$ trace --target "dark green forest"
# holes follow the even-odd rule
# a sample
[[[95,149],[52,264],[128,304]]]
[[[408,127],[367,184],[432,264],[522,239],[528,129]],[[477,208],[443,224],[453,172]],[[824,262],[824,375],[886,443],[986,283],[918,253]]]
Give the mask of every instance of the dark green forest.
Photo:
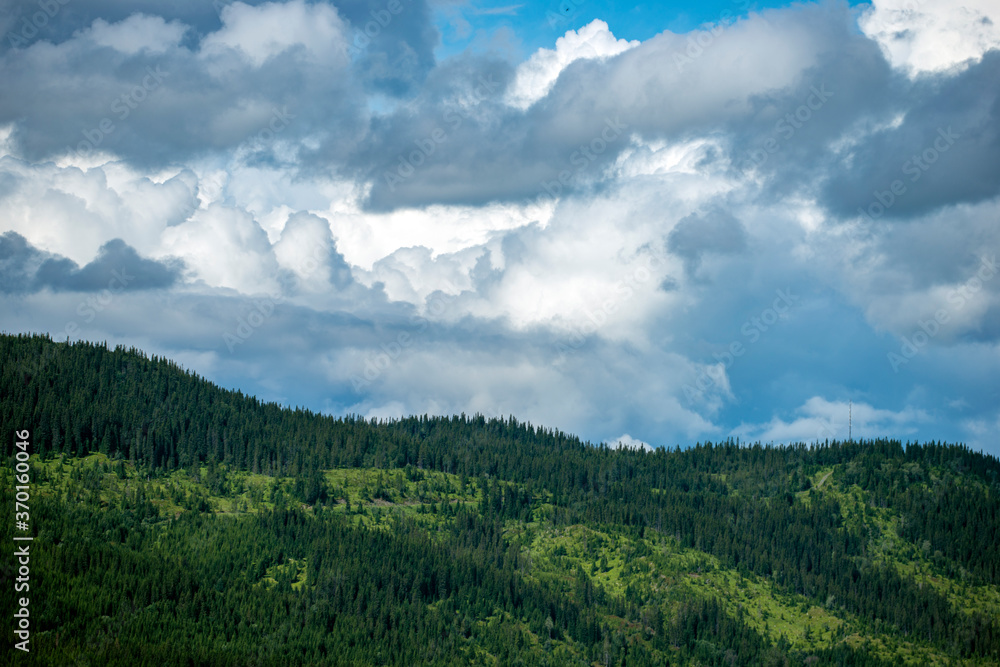
[[[84,343],[55,343],[46,336],[0,335],[0,432],[3,442],[3,542],[13,544],[15,432],[27,428],[31,444],[31,653],[16,651],[9,629],[2,650],[15,665],[817,665],[1000,664],[1000,460],[958,444],[871,440],[771,446],[731,441],[645,451],[611,448],[509,417],[423,416],[383,422],[290,409],[218,387],[169,361],[136,350]],[[3,609],[15,609],[13,548],[6,548],[0,566]]]

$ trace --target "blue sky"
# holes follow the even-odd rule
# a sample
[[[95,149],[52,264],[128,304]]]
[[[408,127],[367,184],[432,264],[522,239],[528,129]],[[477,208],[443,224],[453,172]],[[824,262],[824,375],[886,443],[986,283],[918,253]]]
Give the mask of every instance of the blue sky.
[[[688,33],[708,25],[732,22],[753,12],[786,6],[784,2],[752,2],[748,0],[715,0],[697,3],[689,2],[625,3],[593,0],[554,0],[550,2],[522,3],[503,2],[459,3],[443,3],[437,6],[434,19],[443,40],[435,51],[441,57],[451,56],[470,48],[477,48],[498,39],[509,40],[517,54],[526,58],[539,48],[551,48],[554,40],[570,30],[576,31],[596,19],[603,20],[615,36],[621,39],[645,41],[666,30],[676,33]],[[849,2],[850,7],[863,3]]]
[[[850,408],[854,436],[957,441],[1000,454],[1000,283],[995,265],[1000,236],[1000,11],[992,0],[888,0],[872,3],[480,3],[414,0],[145,3],[141,12],[124,0],[75,0],[41,16],[37,3],[16,0],[0,17],[0,329],[135,346],[176,360],[214,382],[288,405],[380,418],[422,413],[509,415],[602,441],[671,446],[738,436],[742,441],[795,442],[847,437]]]

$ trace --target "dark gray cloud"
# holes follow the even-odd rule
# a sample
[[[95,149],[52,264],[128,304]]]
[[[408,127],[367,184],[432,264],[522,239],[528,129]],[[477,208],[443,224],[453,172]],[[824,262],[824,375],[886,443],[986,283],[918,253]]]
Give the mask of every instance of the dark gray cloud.
[[[25,157],[36,162],[71,151],[84,156],[98,150],[108,151],[140,167],[157,167],[228,149],[244,143],[271,148],[279,141],[293,142],[308,135],[332,146],[358,133],[363,125],[363,98],[349,70],[347,53],[334,49],[317,60],[299,48],[290,48],[259,63],[249,62],[234,52],[201,50],[202,43],[126,53],[89,38],[85,24],[77,27],[84,31],[47,49],[37,44],[25,49],[10,49],[0,57],[0,84],[6,92],[0,100],[0,123],[15,122],[13,137]],[[177,27],[159,27],[162,34],[176,34]]]
[[[808,33],[812,50],[798,54],[805,66],[784,78],[768,75],[784,46],[749,51],[742,75],[724,69],[708,71],[725,48],[737,48],[746,35],[735,29],[725,33],[700,57],[679,71],[674,60],[686,44],[667,33],[608,60],[578,60],[564,69],[549,94],[525,112],[496,103],[514,74],[487,62],[468,59],[439,68],[430,74],[424,91],[437,102],[413,106],[376,122],[352,160],[372,186],[367,204],[374,211],[438,203],[471,204],[565,194],[589,186],[628,145],[628,135],[634,133],[646,140],[679,140],[706,134],[726,137],[736,175],[763,174],[761,197],[766,200],[814,191],[822,183],[822,203],[836,215],[850,215],[872,203],[898,179],[907,187],[905,197],[895,196],[887,214],[892,217],[913,216],[942,205],[991,197],[1000,191],[1000,143],[997,111],[1000,107],[1000,53],[991,52],[963,73],[911,79],[890,67],[877,43],[856,32],[851,14],[842,8],[812,5],[767,15],[773,32]],[[482,96],[466,116],[458,116],[445,102],[459,81],[470,93],[481,80],[495,81],[499,94]],[[599,141],[608,121],[624,129],[616,141]],[[850,157],[836,154],[831,147],[861,136]],[[904,118],[899,126],[870,133],[897,115]],[[936,165],[921,161],[925,151]],[[439,127],[441,142],[430,141]],[[586,149],[594,140],[599,151]]]
[[[746,248],[747,242],[746,230],[740,221],[727,211],[722,209],[716,209],[704,214],[692,214],[681,219],[667,236],[667,247],[670,252],[684,259],[685,269],[689,276],[695,275],[703,257],[706,253],[729,254],[741,252]]]
[[[389,210],[404,206],[422,206],[433,203],[470,204],[510,197],[512,191],[522,198],[539,191],[539,170],[527,168],[519,149],[524,146],[528,124],[512,116],[503,101],[503,94],[513,74],[510,64],[495,59],[470,57],[441,64],[429,74],[417,97],[388,115],[373,117],[368,133],[353,152],[349,164],[358,176],[373,185],[366,205],[373,210]]]
[[[500,60],[470,57],[442,64],[429,75],[420,99],[386,117],[373,120],[371,129],[350,160],[361,177],[373,185],[366,204],[371,211],[439,204],[476,205],[492,201],[513,201],[555,197],[585,187],[599,177],[602,169],[628,145],[629,126],[623,122],[621,108],[601,115],[583,113],[577,108],[559,120],[537,107],[524,112],[506,105],[503,97],[515,74],[512,66]],[[568,70],[587,69],[583,63],[573,63]],[[595,75],[581,70],[580,76],[590,78]]]
[[[1000,51],[994,50],[986,53],[981,61],[958,74],[948,73],[919,79],[900,101],[908,103],[901,123],[872,135],[853,150],[850,158],[831,166],[831,173],[823,192],[824,204],[835,213],[849,217],[858,215],[858,209],[866,210],[874,218],[910,218],[950,204],[980,201],[1000,194]]]
[[[28,243],[24,237],[14,232],[8,231],[0,237],[0,291],[7,293],[25,293],[31,288],[33,275],[44,258],[43,254]]]
[[[363,135],[367,116],[365,97],[373,91],[396,97],[418,88],[434,65],[433,50],[439,40],[426,0],[399,0],[390,12],[388,0],[350,0],[306,5],[334,7],[344,24],[343,35],[321,61],[306,56],[295,47],[255,65],[204,50],[205,44],[224,26],[221,17],[246,16],[246,5],[259,6],[267,3],[200,2],[158,3],[137,8],[134,3],[111,1],[63,4],[30,41],[18,37],[22,19],[39,11],[36,1],[18,0],[0,23],[11,26],[0,54],[0,123],[16,122],[14,138],[28,160],[45,160],[71,150],[83,155],[104,149],[140,167],[156,167],[228,149],[250,140],[256,163],[274,163],[274,141],[284,140],[294,145],[305,136],[321,147],[313,151],[326,168],[336,170],[346,154]],[[88,32],[96,19],[110,25],[133,17],[138,11],[167,22],[159,31],[169,35],[184,30],[179,45],[123,53],[92,38]],[[55,45],[42,49],[41,39]]]
[[[168,288],[179,282],[182,267],[179,261],[160,262],[142,257],[121,239],[113,239],[102,246],[94,260],[82,267],[67,258],[41,251],[34,247],[21,235],[9,230],[0,237],[0,291],[11,294],[35,292],[46,288],[58,291],[91,292],[111,289],[116,292]]]
[[[376,121],[351,161],[372,187],[367,204],[374,211],[438,203],[469,204],[559,196],[599,184],[604,171],[629,145],[633,134],[647,141],[682,141],[694,136],[725,136],[732,148],[731,160],[738,170],[748,171],[750,154],[762,148],[770,159],[765,171],[782,173],[770,180],[786,190],[813,183],[829,143],[862,119],[883,111],[905,88],[883,57],[878,45],[856,32],[850,12],[838,5],[806,5],[769,14],[721,33],[703,55],[678,66],[688,44],[684,37],[665,33],[610,59],[578,59],[563,69],[549,94],[524,111],[501,103],[515,72],[487,59],[468,58],[440,65],[429,75],[423,91],[432,102],[415,104]],[[804,124],[793,117],[801,106],[810,118]],[[474,100],[459,113],[452,99]],[[760,42],[774,35],[775,44],[760,49]],[[794,120],[778,124],[791,112]],[[437,128],[440,141],[431,141]]]
[[[600,184],[604,169],[628,147],[630,134],[648,140],[679,140],[707,134],[725,138],[735,172],[764,174],[762,196],[770,199],[823,185],[822,204],[841,217],[870,206],[898,180],[907,194],[894,196],[887,217],[909,216],[944,204],[990,197],[1000,189],[997,116],[1000,105],[1000,54],[993,52],[963,73],[910,80],[890,68],[877,44],[857,32],[852,13],[843,5],[802,5],[754,17],[724,30],[695,59],[688,58],[686,37],[665,33],[611,59],[579,59],[564,69],[549,94],[525,111],[505,105],[503,97],[515,74],[511,64],[494,57],[468,54],[435,64],[433,50],[439,39],[426,0],[400,0],[398,15],[383,0],[345,0],[334,4],[345,24],[351,58],[338,64],[314,62],[293,48],[255,66],[208,56],[200,49],[221,26],[219,11],[235,16],[234,4],[179,3],[145,8],[149,13],[188,27],[180,46],[161,52],[123,53],[84,36],[94,20],[121,21],[131,16],[128,3],[109,1],[65,4],[47,25],[54,48],[7,49],[0,57],[0,123],[14,121],[14,138],[28,160],[44,160],[65,151],[108,150],[142,167],[160,166],[250,143],[249,164],[349,175],[371,185],[365,207],[379,211],[436,204],[475,204],[558,196]],[[901,125],[864,137],[851,156],[835,155],[830,145],[853,134],[864,134],[896,113],[906,114]],[[365,100],[372,91],[410,102],[373,117]],[[921,160],[943,137],[952,142],[931,167]],[[7,19],[30,11],[38,5],[18,0]],[[298,156],[274,152],[280,141],[296,148]]]
[[[120,22],[139,11],[159,15],[168,21],[177,20],[192,28],[191,38],[216,30],[221,26],[219,11],[232,0],[178,0],[168,3],[162,2],[150,7],[150,2],[140,5],[130,0],[54,0],[52,4],[47,3],[48,11],[43,10],[38,0],[4,0],[4,8],[0,10],[0,28],[3,32],[3,39],[0,43],[0,54],[14,48],[24,48],[38,41],[46,41],[56,44],[69,40],[79,29],[89,26],[98,18],[110,23]],[[262,4],[269,0],[240,0],[251,6]]]
[[[353,47],[352,54],[356,57],[354,71],[365,83],[368,88],[395,96],[406,94],[419,85],[435,65],[434,50],[440,39],[437,29],[433,26],[430,8],[426,0],[398,0],[399,13],[390,12],[390,0],[340,0],[334,3],[342,17],[351,22],[350,42]]]
[[[109,23],[121,22],[138,12],[159,16],[168,21],[179,21],[190,28],[182,43],[189,48],[195,48],[201,38],[222,27],[222,11],[237,0],[182,0],[138,4],[131,0],[55,0],[42,18],[38,0],[7,0],[0,12],[0,28],[4,34],[0,47],[0,54],[12,48],[24,48],[39,40],[58,44],[70,39],[74,33],[100,19]],[[389,0],[340,0],[336,2],[317,2],[335,7],[340,15],[365,36],[357,38],[358,54],[364,60],[372,82],[388,90],[394,85],[408,85],[410,76],[419,80],[419,72],[425,72],[434,65],[433,50],[440,38],[431,22],[430,8],[425,0],[398,0],[403,11],[385,16]],[[238,0],[248,6],[256,7],[275,0]],[[358,34],[352,29],[352,42]]]
[[[901,74],[892,70],[877,44],[858,34],[845,35],[837,48],[821,53],[815,64],[804,70],[795,82],[785,88],[751,96],[748,113],[732,120],[726,129],[730,147],[730,158],[734,176],[743,177],[755,173],[764,177],[761,190],[761,200],[771,200],[813,188],[818,180],[826,178],[833,166],[831,146],[844,136],[862,132],[894,113],[901,113],[910,103],[912,84]]]

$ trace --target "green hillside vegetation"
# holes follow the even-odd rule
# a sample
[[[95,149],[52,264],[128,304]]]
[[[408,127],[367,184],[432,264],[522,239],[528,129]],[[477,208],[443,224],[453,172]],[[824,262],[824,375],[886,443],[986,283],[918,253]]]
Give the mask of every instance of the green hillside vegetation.
[[[0,417],[4,447],[3,508],[13,514],[14,430],[32,431],[32,654],[5,649],[17,665],[792,665],[1000,665],[1000,461],[960,445],[885,440],[776,447],[725,442],[652,452],[611,449],[509,418],[418,417],[386,422],[290,410],[214,386],[166,360],[88,343],[58,344],[43,336],[1,336]],[[14,609],[13,558],[1,559],[3,608]],[[2,539],[12,545],[13,516],[6,516]]]

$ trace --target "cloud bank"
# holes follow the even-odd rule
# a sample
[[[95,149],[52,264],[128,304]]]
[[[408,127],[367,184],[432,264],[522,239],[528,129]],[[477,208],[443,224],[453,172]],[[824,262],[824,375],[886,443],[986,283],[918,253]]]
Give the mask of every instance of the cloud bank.
[[[945,438],[998,453],[1000,342],[1000,225],[1000,41],[993,4],[878,1],[858,11],[836,1],[764,10],[681,34],[665,30],[644,40],[622,38],[600,19],[569,27],[549,45],[520,58],[493,46],[437,57],[442,19],[424,2],[292,2],[145,4],[141,13],[114,1],[61,10],[30,35],[23,22],[36,5],[19,2],[1,20],[6,36],[0,54],[0,327],[133,345],[171,356],[215,381],[291,405],[383,417],[414,413],[512,414],[603,442],[653,447],[728,437],[782,442],[847,437],[847,402],[853,401],[853,437]]]

